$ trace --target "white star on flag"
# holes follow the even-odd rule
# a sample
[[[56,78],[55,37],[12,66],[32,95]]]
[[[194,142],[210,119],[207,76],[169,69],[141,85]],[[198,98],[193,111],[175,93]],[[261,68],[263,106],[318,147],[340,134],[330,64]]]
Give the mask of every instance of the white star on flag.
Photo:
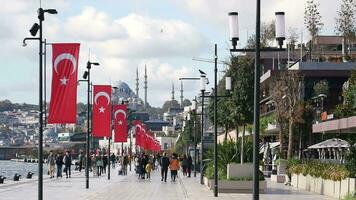
[[[124,123],[120,120],[119,122],[118,120],[118,124],[121,125]]]
[[[62,85],[67,85],[67,81],[70,79],[68,79],[64,76],[61,80],[60,78],[61,84]]]
[[[101,113],[104,113],[105,111],[105,109],[102,105],[99,109],[100,114]]]

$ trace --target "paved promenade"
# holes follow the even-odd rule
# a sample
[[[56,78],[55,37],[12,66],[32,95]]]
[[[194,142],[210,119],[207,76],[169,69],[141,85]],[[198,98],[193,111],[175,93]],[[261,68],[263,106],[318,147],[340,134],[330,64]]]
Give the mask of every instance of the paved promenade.
[[[132,172],[127,176],[118,176],[115,169],[111,175],[111,180],[107,180],[107,176],[95,177],[90,179],[90,190],[85,189],[85,185],[84,172],[75,174],[71,179],[46,179],[44,182],[44,200],[116,200],[120,199],[125,200],[182,200],[186,199],[193,200],[202,200],[217,199],[213,196],[213,192],[200,185],[198,178],[183,178],[181,173],[177,182],[172,182],[168,179],[166,183],[160,181],[160,176],[158,171],[153,173],[151,180],[138,180],[136,175]],[[293,190],[291,187],[286,187],[281,184],[273,184],[268,181],[269,187],[266,194],[261,194],[260,199],[273,200],[271,199],[292,200],[332,200],[332,198],[305,192]],[[32,182],[26,183],[21,183],[0,185],[0,200],[37,200],[37,182]],[[218,199],[235,200],[238,199],[251,199],[251,194],[219,194]]]

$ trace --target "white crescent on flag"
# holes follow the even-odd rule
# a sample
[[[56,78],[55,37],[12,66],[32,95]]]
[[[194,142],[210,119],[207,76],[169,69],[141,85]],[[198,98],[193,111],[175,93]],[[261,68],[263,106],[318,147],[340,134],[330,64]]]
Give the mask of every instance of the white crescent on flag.
[[[97,99],[101,96],[102,96],[106,97],[107,101],[107,106],[110,102],[110,97],[108,93],[104,92],[99,92],[95,95],[94,100],[94,102],[97,106]]]
[[[72,54],[68,53],[63,53],[59,55],[55,58],[54,65],[54,69],[57,74],[58,74],[58,70],[57,67],[60,61],[64,60],[66,59],[71,61],[73,65],[73,68],[71,74],[73,74],[76,70],[77,62],[75,58]]]
[[[126,120],[126,114],[124,110],[120,109],[118,110],[114,113],[115,120],[117,116],[119,113],[122,113],[124,116]]]

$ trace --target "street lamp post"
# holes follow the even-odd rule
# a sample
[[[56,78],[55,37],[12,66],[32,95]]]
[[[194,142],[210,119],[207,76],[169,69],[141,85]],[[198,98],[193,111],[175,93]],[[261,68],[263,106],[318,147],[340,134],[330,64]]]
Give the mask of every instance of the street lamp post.
[[[96,62],[92,62],[88,61],[87,64],[87,71],[84,72],[83,78],[86,79],[87,79],[87,127],[86,146],[86,169],[85,173],[86,179],[86,189],[89,189],[89,175],[90,157],[90,152],[89,154],[90,148],[90,142],[89,144],[90,138],[90,124],[92,123],[88,123],[91,121],[90,112],[90,71],[92,65],[98,66],[100,64]]]
[[[43,199],[43,42],[44,44],[43,37],[43,27],[42,23],[45,19],[44,17],[44,13],[55,14],[58,12],[54,9],[47,9],[39,8],[38,10],[38,14],[39,24],[36,23],[31,27],[30,32],[32,36],[36,36],[36,35],[39,30],[39,36],[37,39],[36,37],[32,38],[25,38],[23,41],[23,46],[26,46],[26,41],[29,40],[39,40],[39,126],[38,149],[38,157],[39,161],[38,170],[38,199],[41,200]]]
[[[217,148],[217,97],[218,99],[217,94],[217,58],[218,60],[217,53],[217,44],[215,44],[215,48],[214,67],[214,196],[217,197],[218,195],[218,172],[217,153],[218,155]]]
[[[267,52],[272,51],[285,51],[285,49],[282,49],[284,38],[285,40],[285,17],[284,12],[275,12],[276,18],[276,38],[278,42],[279,48],[267,48],[261,49],[260,42],[260,27],[261,23],[260,20],[261,4],[261,0],[256,0],[256,22],[255,26],[256,30],[255,45],[256,49],[236,49],[237,42],[239,39],[238,16],[237,12],[228,13],[229,17],[230,39],[232,42],[233,49],[230,49],[230,52],[255,52],[255,65],[254,88],[254,119],[253,126],[254,130],[253,151],[253,161],[254,165],[253,182],[253,200],[259,200],[259,131],[260,107],[259,103],[260,97],[259,98],[260,88],[260,52],[263,51]]]
[[[197,133],[196,120],[197,112],[196,114],[197,104],[197,100],[195,97],[193,105],[193,111],[195,115],[194,122],[194,177],[196,177],[196,159],[197,155],[196,151],[197,145],[196,135]]]
[[[203,163],[204,139],[203,140],[204,136],[204,95],[205,97],[204,92],[205,94],[207,80],[206,75],[205,73],[201,73],[200,79],[201,83],[200,88],[202,101],[201,99],[201,137],[200,154],[200,183],[203,184],[204,184],[203,177],[204,168]]]

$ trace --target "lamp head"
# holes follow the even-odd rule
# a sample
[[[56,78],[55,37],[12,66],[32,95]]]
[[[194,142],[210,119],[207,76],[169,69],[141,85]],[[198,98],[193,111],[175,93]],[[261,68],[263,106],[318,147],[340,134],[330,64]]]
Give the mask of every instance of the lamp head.
[[[101,65],[97,62],[93,62],[90,64],[97,66]]]
[[[50,14],[58,14],[57,10],[55,9],[45,9],[44,12],[46,12]]]
[[[87,79],[88,77],[88,71],[85,71],[83,75],[83,79]]]
[[[25,47],[27,46],[27,43],[24,41],[23,40],[22,46]]]
[[[29,31],[30,32],[32,36],[36,36],[37,33],[40,28],[39,24],[36,23],[35,22]]]
[[[276,40],[277,40],[280,47],[281,49],[284,41],[286,37],[285,32],[285,13],[283,12],[275,12],[276,19],[275,22]]]
[[[230,12],[229,14],[228,12],[229,20],[229,24],[230,40],[232,41],[232,45],[234,49],[236,49],[237,43],[237,42],[239,39],[239,29],[238,16],[238,12]]]
[[[206,73],[199,69],[198,71],[199,71],[201,75],[206,75]]]

